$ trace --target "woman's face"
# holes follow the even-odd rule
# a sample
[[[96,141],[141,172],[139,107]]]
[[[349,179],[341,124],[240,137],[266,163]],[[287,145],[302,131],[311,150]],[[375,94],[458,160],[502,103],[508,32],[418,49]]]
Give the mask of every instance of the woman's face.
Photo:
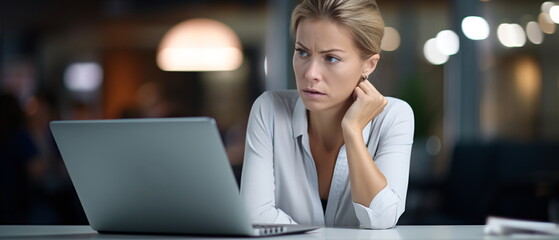
[[[298,92],[306,108],[311,111],[334,110],[338,110],[347,105],[348,101],[352,101],[352,94],[364,74],[368,74],[374,70],[374,65],[371,69],[371,62],[360,58],[359,52],[354,43],[349,29],[330,20],[318,19],[304,19],[298,25],[296,33],[296,39],[295,52],[293,56],[293,65]]]

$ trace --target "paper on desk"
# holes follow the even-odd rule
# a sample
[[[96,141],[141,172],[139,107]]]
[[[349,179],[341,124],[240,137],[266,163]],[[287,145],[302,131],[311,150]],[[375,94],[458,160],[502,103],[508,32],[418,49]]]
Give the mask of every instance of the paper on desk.
[[[505,235],[521,233],[535,233],[551,235],[555,236],[559,236],[559,225],[549,222],[542,222],[522,220],[506,218],[490,216],[487,219],[486,224],[484,230],[485,234],[496,235]]]

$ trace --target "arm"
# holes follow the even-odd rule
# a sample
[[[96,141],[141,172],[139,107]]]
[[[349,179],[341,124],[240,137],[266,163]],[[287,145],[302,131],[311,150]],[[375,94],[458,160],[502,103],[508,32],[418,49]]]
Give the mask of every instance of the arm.
[[[368,205],[372,200],[381,190],[385,188],[387,184],[387,180],[383,173],[379,169],[373,160],[366,146],[361,132],[355,131],[346,131],[344,134],[344,139],[346,147],[351,187],[352,198],[353,202],[363,205]]]
[[[407,104],[401,104],[391,109],[391,113],[386,113],[386,117],[383,121],[383,130],[374,161],[363,140],[362,131],[368,120],[378,116],[386,104],[386,99],[366,80],[356,90],[355,108],[350,108],[342,124],[348,160],[352,198],[357,216],[360,222],[361,227],[380,229],[394,227],[404,210],[409,170],[409,163],[413,138],[413,113]],[[357,109],[360,111],[350,112]]]
[[[273,120],[273,107],[270,95],[265,93],[256,100],[252,107],[247,128],[245,152],[241,182],[241,196],[245,201],[253,223],[268,223],[297,224],[294,220],[284,212],[276,207],[275,200],[275,184],[273,160],[273,132],[271,123]]]

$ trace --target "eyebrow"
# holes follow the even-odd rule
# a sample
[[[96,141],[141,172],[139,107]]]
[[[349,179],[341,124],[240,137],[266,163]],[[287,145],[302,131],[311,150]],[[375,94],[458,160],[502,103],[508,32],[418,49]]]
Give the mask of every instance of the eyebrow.
[[[318,52],[322,54],[325,53],[336,52],[334,51],[346,52],[340,49],[328,49],[330,50],[325,50]],[[308,48],[300,42],[295,42],[299,45],[304,49],[308,51],[310,49]]]

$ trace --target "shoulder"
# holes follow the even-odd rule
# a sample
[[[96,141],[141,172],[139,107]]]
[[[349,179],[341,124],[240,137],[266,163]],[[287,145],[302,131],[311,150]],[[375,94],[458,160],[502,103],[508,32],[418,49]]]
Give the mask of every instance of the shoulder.
[[[288,117],[292,115],[296,104],[299,98],[298,94],[296,90],[273,90],[271,91],[267,91],[263,93],[257,98],[253,104],[250,115],[255,117],[259,117],[265,119],[276,119],[283,116]]]
[[[259,96],[255,102],[270,102],[287,103],[296,102],[299,96],[296,90],[269,90],[271,91],[266,91]]]
[[[275,112],[276,111],[289,110],[293,109],[299,97],[299,96],[296,90],[272,90],[270,91],[266,91],[259,96],[254,102],[252,111],[259,109]]]
[[[384,110],[383,114],[387,118],[409,118],[413,119],[413,111],[411,107],[408,103],[403,100],[397,98],[391,97],[385,97],[388,101],[387,105]]]
[[[414,116],[413,111],[409,104],[402,100],[396,98],[390,97],[386,97],[388,101],[387,105],[381,114],[376,117],[373,121],[373,127],[381,130],[381,135],[385,135],[398,129],[403,130],[409,131],[413,131],[414,127]]]

